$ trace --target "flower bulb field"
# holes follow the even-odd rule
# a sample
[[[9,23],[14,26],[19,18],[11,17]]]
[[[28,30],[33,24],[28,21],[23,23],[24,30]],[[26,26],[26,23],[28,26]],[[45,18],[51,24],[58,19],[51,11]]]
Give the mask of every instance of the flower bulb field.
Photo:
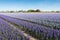
[[[45,14],[41,13],[34,13],[36,14],[32,13],[31,14],[29,13],[1,13],[0,16],[0,40],[60,40],[60,14],[56,13],[57,14],[53,13],[47,13],[49,14],[43,13]]]

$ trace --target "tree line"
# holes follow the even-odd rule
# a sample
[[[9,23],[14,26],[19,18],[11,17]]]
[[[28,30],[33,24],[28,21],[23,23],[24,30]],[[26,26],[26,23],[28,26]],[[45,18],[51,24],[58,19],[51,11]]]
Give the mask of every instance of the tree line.
[[[28,9],[30,10],[25,11],[27,10],[23,10],[13,11],[14,10],[8,11],[10,10],[4,11],[0,11],[1,12],[5,12],[3,13],[8,12],[9,13],[20,12],[45,12],[38,9],[34,10],[32,9]],[[49,13],[50,12],[60,13],[60,11],[44,11]]]
[[[42,12],[38,9],[34,10],[31,9],[26,11],[24,10],[20,10],[15,12]],[[13,12],[15,11],[8,11],[12,13]]]

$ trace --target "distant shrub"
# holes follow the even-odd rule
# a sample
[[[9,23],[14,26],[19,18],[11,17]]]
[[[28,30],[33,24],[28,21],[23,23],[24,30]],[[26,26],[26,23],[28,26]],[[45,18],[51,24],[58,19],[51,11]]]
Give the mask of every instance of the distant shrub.
[[[38,9],[36,10],[34,11],[36,12],[40,12],[40,10]]]
[[[26,12],[35,12],[35,10],[29,10]]]
[[[60,11],[56,11],[56,13],[60,13]]]
[[[36,10],[29,10],[26,12],[40,12],[40,10],[38,9]]]
[[[8,12],[13,13],[15,11],[10,11]]]

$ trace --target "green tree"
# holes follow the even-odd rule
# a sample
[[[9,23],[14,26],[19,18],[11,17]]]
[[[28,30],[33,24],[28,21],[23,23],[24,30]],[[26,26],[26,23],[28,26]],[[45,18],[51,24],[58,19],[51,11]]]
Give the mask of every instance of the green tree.
[[[31,10],[26,11],[29,12],[40,12],[40,10],[39,9],[33,10],[29,9]]]
[[[36,12],[40,12],[40,10],[38,9],[36,10],[34,11]]]
[[[26,12],[35,12],[35,10],[29,10]]]
[[[56,13],[60,13],[60,11],[56,11]]]
[[[8,12],[13,13],[15,11],[10,11]]]

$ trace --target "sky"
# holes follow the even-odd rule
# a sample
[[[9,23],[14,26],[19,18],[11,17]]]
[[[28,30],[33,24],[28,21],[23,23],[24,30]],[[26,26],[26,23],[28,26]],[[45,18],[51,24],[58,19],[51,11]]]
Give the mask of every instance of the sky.
[[[1,12],[3,9],[3,11],[10,10],[24,10],[35,9],[39,9],[43,11],[60,11],[60,0],[0,0],[0,8]]]

